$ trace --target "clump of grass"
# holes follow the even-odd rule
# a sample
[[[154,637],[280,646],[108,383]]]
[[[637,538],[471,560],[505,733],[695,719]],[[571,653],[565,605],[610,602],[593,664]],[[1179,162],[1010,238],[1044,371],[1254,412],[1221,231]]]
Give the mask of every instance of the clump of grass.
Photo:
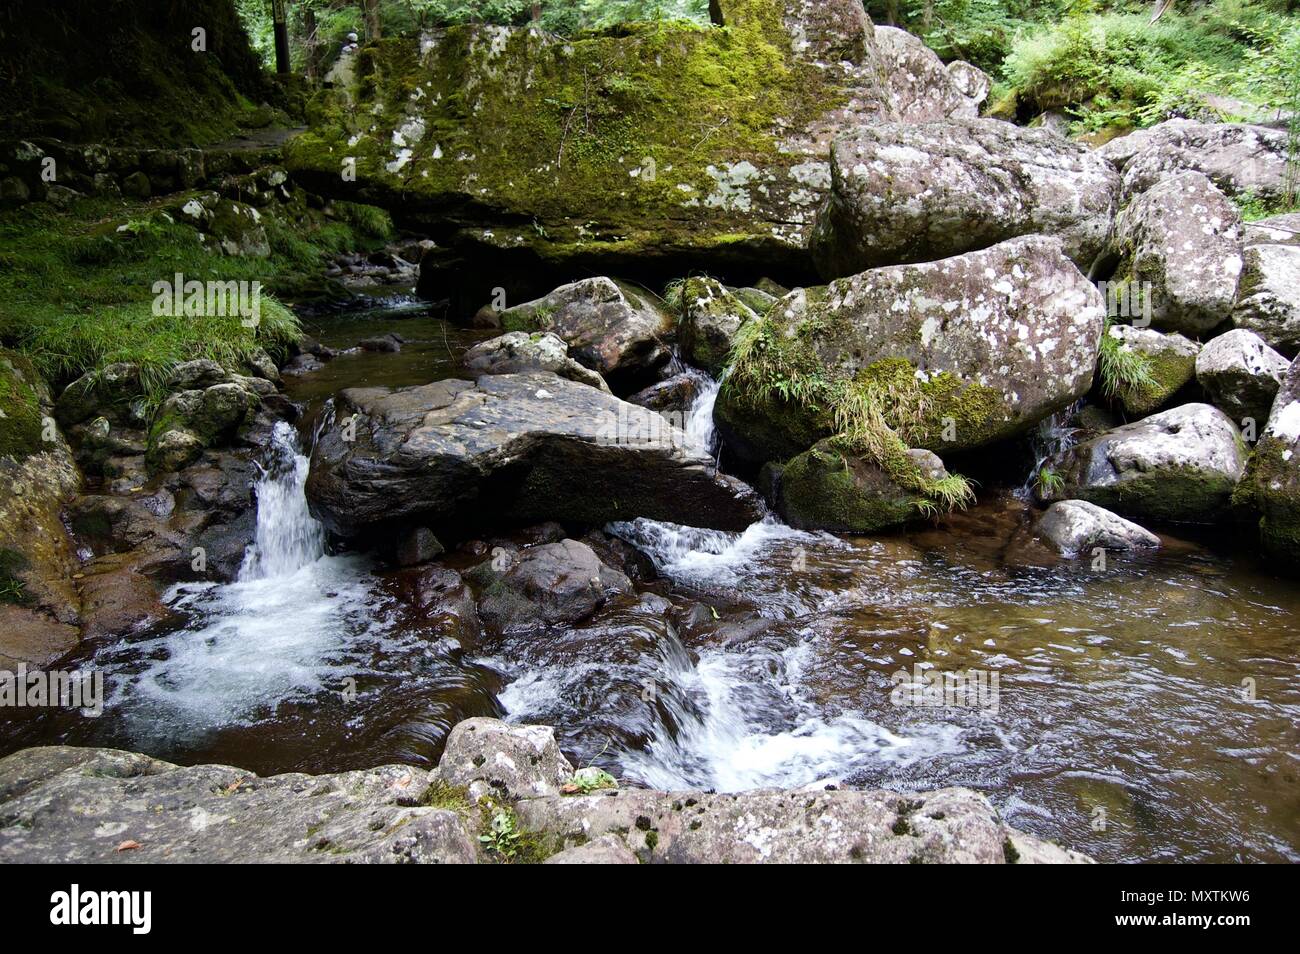
[[[375,239],[386,240],[392,237],[394,228],[390,215],[383,209],[365,204],[336,200],[330,205],[336,215],[362,235]]]
[[[1064,486],[1064,479],[1050,468],[1043,466],[1039,470],[1035,478],[1036,485],[1040,496],[1049,497],[1060,491]]]
[[[1103,394],[1109,398],[1114,398],[1124,391],[1139,393],[1160,388],[1159,382],[1154,378],[1151,358],[1131,348],[1125,348],[1120,340],[1109,333],[1114,322],[1108,321],[1101,338],[1098,368]]]

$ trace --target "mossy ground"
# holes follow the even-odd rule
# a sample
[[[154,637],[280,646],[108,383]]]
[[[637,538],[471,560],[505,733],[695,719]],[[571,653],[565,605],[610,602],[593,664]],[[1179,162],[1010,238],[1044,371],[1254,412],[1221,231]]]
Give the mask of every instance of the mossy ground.
[[[272,252],[269,260],[224,255],[203,245],[195,228],[168,220],[162,209],[184,198],[176,195],[153,201],[81,198],[63,213],[44,203],[30,204],[0,216],[0,342],[25,354],[52,385],[59,386],[82,374],[122,360],[140,365],[146,389],[156,399],[170,368],[177,362],[205,356],[233,368],[257,347],[276,355],[301,335],[294,315],[271,294],[276,288],[295,289],[302,281],[319,282],[325,254],[376,245],[373,233],[383,226],[372,213],[357,212],[346,205],[332,219],[300,203],[261,210]],[[187,279],[260,282],[264,285],[259,326],[247,329],[238,316],[154,315],[154,282],[171,281],[178,271]]]
[[[23,458],[41,449],[42,443],[43,417],[38,396],[30,383],[34,376],[34,370],[24,357],[0,348],[0,457]]]

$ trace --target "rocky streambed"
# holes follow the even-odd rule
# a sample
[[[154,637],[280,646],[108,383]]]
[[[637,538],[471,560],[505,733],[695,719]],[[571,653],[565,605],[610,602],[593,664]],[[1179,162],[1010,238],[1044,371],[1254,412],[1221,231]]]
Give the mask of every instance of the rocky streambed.
[[[24,598],[0,604],[0,661],[104,676],[103,710],[8,708],[0,763],[0,857],[68,860],[1297,861],[1296,752],[1300,751],[1300,303],[1292,216],[1246,224],[1242,198],[1278,202],[1285,191],[1285,133],[1266,127],[1177,120],[1092,148],[1050,132],[976,116],[988,79],[900,32],[874,28],[858,3],[719,3],[720,29],[598,38],[568,52],[533,32],[426,37],[417,56],[429,94],[394,96],[395,76],[331,95],[374,98],[349,105],[285,146],[287,168],[250,173],[271,215],[278,203],[328,207],[303,186],[340,189],[335,148],[361,158],[361,199],[398,204],[438,237],[336,258],[330,272],[376,294],[376,307],[358,311],[303,308],[304,338],[281,316],[279,337],[226,362],[192,359],[159,371],[120,361],[49,389],[28,364],[5,358],[31,449],[3,458],[15,491],[2,498],[6,584]],[[467,122],[454,146],[424,141],[464,99],[433,89],[471,67],[501,79],[500,57],[559,70],[560,81],[594,54],[631,68],[650,45],[689,72],[698,57],[723,57],[733,42],[783,68],[776,101],[762,99],[762,137],[736,140],[741,119],[709,146],[707,162],[663,122],[658,145],[681,161],[668,182],[623,167],[625,156],[561,167],[539,127],[514,171]],[[258,257],[265,250],[261,212],[216,192],[159,204],[174,227],[193,227],[213,254]],[[573,177],[619,164],[617,186],[585,187]],[[514,81],[466,91],[495,103]],[[236,211],[240,241],[218,233]]]

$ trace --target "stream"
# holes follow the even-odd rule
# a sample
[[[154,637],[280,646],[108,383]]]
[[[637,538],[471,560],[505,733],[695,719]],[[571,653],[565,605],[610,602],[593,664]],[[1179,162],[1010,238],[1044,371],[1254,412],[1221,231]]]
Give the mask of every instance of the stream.
[[[596,620],[529,644],[499,640],[468,648],[403,609],[384,570],[360,554],[331,555],[302,495],[308,466],[299,432],[279,425],[258,483],[257,538],[232,584],[180,584],[165,596],[186,622],[169,632],[99,644],[75,663],[104,670],[110,693],[101,719],[56,712],[29,717],[10,745],[65,743],[130,748],[184,763],[223,762],[258,771],[333,771],[398,761],[432,764],[451,724],[477,714],[553,725],[572,762],[605,766],[629,784],[730,790],[820,782],[901,790],[967,785],[986,793],[1012,825],[1107,861],[1300,861],[1300,594],[1243,555],[1169,536],[1157,554],[1113,555],[1103,569],[1088,560],[1041,561],[1023,546],[1029,508],[1018,488],[986,488],[977,507],[901,533],[870,538],[799,532],[770,519],[736,535],[637,520],[606,528],[647,555],[660,575],[639,603],[606,609]],[[334,348],[394,330],[409,341],[398,354],[342,354],[316,373],[288,381],[289,396],[316,408],[342,386],[418,384],[457,374],[464,348],[492,333],[457,330],[417,308],[322,319],[307,331]],[[897,705],[897,680],[931,671],[996,674],[996,691],[961,705]],[[688,440],[716,452],[711,412],[717,384],[707,381],[687,419]]]

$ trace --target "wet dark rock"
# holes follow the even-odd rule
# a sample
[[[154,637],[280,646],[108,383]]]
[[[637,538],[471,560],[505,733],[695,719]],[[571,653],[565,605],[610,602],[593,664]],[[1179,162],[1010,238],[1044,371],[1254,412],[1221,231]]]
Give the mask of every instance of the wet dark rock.
[[[358,347],[365,351],[395,353],[401,351],[401,345],[406,342],[403,337],[394,333],[390,333],[380,336],[364,339],[358,343]]]
[[[479,642],[481,628],[474,595],[457,572],[447,567],[429,563],[420,567],[402,570],[384,576],[385,585],[404,605],[415,611],[412,621],[436,634],[455,638],[461,647],[470,648]]]
[[[82,604],[82,638],[89,640],[125,636],[145,632],[176,620],[176,614],[161,602],[158,587],[139,571],[131,559],[114,555],[95,560],[84,569],[84,578],[79,581]]]
[[[479,614],[488,628],[501,633],[525,631],[547,625],[575,623],[589,616],[612,598],[632,592],[632,582],[622,573],[604,564],[589,546],[573,539],[540,545],[512,554],[496,555],[470,572],[467,577],[479,592]]]
[[[684,421],[686,413],[699,395],[701,382],[699,376],[686,373],[680,373],[637,392],[626,399],[629,403],[645,407],[660,413],[677,415],[677,420]]]
[[[715,472],[710,461],[685,447],[685,436],[652,412],[547,372],[481,377],[477,383],[453,380],[405,389],[347,389],[337,397],[337,424],[321,433],[313,452],[307,495],[314,514],[332,531],[346,537],[378,537],[394,526],[427,525],[439,532],[442,524],[468,526],[554,519],[592,526],[637,515],[739,531],[761,515],[761,504],[745,485]]]

